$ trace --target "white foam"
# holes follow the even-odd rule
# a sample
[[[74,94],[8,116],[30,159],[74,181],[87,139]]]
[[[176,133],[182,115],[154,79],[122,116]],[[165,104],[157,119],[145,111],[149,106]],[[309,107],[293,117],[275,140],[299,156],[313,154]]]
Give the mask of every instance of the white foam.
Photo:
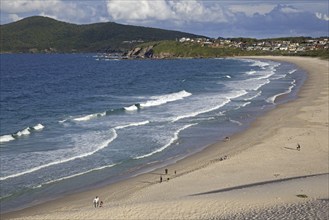
[[[135,105],[131,105],[133,106],[125,107],[124,106],[124,110],[129,111],[137,111],[138,109],[139,108]]]
[[[160,148],[155,150],[150,153],[140,156],[135,157],[134,159],[140,159],[148,157],[160,152],[164,150],[174,143],[177,139],[178,141],[178,136],[180,132],[192,126],[197,125],[195,124],[190,124],[188,125],[187,125],[181,128],[175,132],[173,137],[169,140],[169,142]]]
[[[150,98],[154,100],[150,100],[140,104],[141,107],[148,107],[157,106],[171,102],[183,99],[184,98],[192,95],[191,93],[187,92],[184,90],[181,91],[176,93],[173,93],[160,96],[154,96]]]
[[[284,78],[288,75],[284,74],[279,74],[273,77],[270,78],[273,80],[275,80]]]
[[[257,91],[258,90],[263,86],[270,83],[270,81],[271,80],[267,79],[265,80],[257,86],[251,90]]]
[[[289,94],[296,85],[295,82],[296,82],[294,79],[291,83],[291,85],[285,92],[281,93],[279,93],[273,96],[266,99],[266,102],[270,103],[275,104],[275,102],[276,98],[282,95]]]
[[[91,115],[87,115],[82,117],[75,118],[72,120],[77,121],[87,121],[93,118],[97,117],[97,114],[89,114]]]
[[[297,69],[295,69],[290,71],[287,73],[291,74],[297,71]]]
[[[229,75],[224,76],[227,78],[231,78],[231,76]]]
[[[269,63],[258,60],[253,60],[253,63],[249,66],[257,66],[263,69],[265,69],[265,67],[271,65]]]
[[[253,75],[257,72],[253,70],[252,70],[245,73],[248,75]]]
[[[143,122],[138,122],[132,123],[125,125],[115,127],[116,130],[123,129],[128,127],[139,126],[144,125],[150,123],[150,121],[141,121]]]
[[[258,97],[262,94],[262,91],[259,91],[258,93],[251,97],[243,99],[245,100],[243,101],[248,101],[254,99]]]
[[[246,102],[236,108],[237,109],[243,108],[244,107],[252,103],[250,102]]]
[[[270,80],[267,78],[271,76],[269,74],[265,76],[260,76],[257,78],[251,78],[243,80],[235,81],[229,81],[224,84],[225,86],[230,88],[234,90],[239,89],[248,90],[252,90],[256,91],[257,90],[263,86],[271,82],[270,81]],[[222,80],[217,83],[219,84],[223,84]]]
[[[94,171],[101,170],[106,168],[110,168],[118,164],[112,164],[108,165],[96,168],[83,172],[67,176],[57,179],[49,181],[40,185],[34,188],[40,188],[41,186],[57,182],[68,179],[83,175]]]
[[[70,119],[65,119],[57,121],[62,124],[63,123],[64,123]]]
[[[24,135],[25,136],[30,134],[31,132],[29,131],[31,131],[29,127],[22,130],[23,131],[18,131],[15,135],[18,137],[20,137]]]
[[[1,136],[0,137],[0,143],[10,142],[11,141],[16,139],[11,135],[3,135]]]
[[[100,150],[106,147],[117,138],[117,134],[115,130],[116,129],[111,129],[113,136],[109,139],[100,144],[97,149],[94,150],[89,152],[85,153],[72,157],[55,161],[45,164],[38,166],[22,172],[6,176],[2,177],[0,177],[0,180],[5,180],[11,178],[17,177],[23,175],[34,172],[47,167],[59,164],[64,163],[81,158],[87,157],[94,154]]]
[[[17,133],[10,135],[4,135],[0,137],[0,143],[8,142],[11,141],[15,140],[15,137],[18,137],[27,136],[31,134],[31,132],[36,131],[42,130],[44,127],[45,126],[40,123],[32,127],[28,127],[22,130],[17,132]]]
[[[227,104],[231,101],[230,99],[226,99],[226,100],[219,105],[218,105],[214,107],[202,110],[195,112],[190,113],[185,115],[178,116],[172,119],[172,122],[175,122],[182,119],[187,118],[195,117],[195,116],[209,112],[216,110],[222,107]]]
[[[176,117],[172,119],[172,122],[175,122],[182,119],[187,118],[195,117],[195,116],[209,112],[216,110],[224,106],[230,102],[232,101],[230,100],[241,96],[246,94],[248,93],[244,90],[239,90],[241,91],[236,91],[231,94],[228,94],[224,101],[217,105],[212,107],[200,110],[195,112],[189,113],[185,115],[181,115]]]
[[[39,123],[40,124],[35,125],[33,128],[33,129],[39,131],[37,130],[42,130],[44,127],[44,125],[43,125]]]
[[[242,126],[242,123],[236,120],[229,119],[229,121],[236,124],[240,126]]]

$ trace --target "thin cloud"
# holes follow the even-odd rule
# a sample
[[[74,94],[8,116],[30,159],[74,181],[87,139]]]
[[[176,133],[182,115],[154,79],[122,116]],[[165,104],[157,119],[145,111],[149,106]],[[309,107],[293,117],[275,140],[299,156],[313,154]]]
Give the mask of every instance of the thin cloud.
[[[70,0],[1,0],[1,24],[8,23],[26,17],[36,15],[41,15],[51,17],[63,21],[73,23],[82,24],[111,21],[126,24],[138,25],[182,31],[213,37],[229,37],[236,36],[255,37],[288,36],[304,35],[311,36],[321,36],[328,35],[329,14],[328,1],[277,1],[271,0],[267,1],[251,0],[242,1],[214,0],[129,0],[86,0],[82,1]]]

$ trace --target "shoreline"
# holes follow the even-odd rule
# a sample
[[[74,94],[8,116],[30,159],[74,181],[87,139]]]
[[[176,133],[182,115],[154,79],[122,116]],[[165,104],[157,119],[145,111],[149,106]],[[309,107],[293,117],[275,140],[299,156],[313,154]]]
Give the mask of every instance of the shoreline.
[[[291,62],[307,72],[308,78],[299,91],[297,99],[280,105],[256,119],[248,129],[231,137],[230,141],[217,143],[207,147],[201,151],[166,167],[169,171],[169,175],[165,175],[162,168],[107,186],[85,192],[77,193],[32,207],[17,211],[1,214],[4,219],[23,217],[27,219],[39,218],[43,219],[64,218],[69,219],[94,218],[103,219],[109,216],[116,218],[152,218],[151,210],[155,210],[154,217],[158,218],[160,211],[165,214],[162,218],[199,218],[206,214],[210,217],[226,217],[238,212],[246,206],[245,212],[251,211],[256,208],[264,208],[264,204],[273,207],[278,204],[286,204],[280,200],[268,201],[251,194],[251,206],[236,198],[238,189],[222,194],[215,193],[197,198],[189,195],[242,186],[243,190],[248,185],[263,182],[270,182],[266,185],[250,187],[263,188],[270,184],[276,186],[280,183],[269,183],[275,180],[293,178],[328,173],[328,121],[328,61],[314,58],[294,57],[247,57],[239,57],[240,58],[267,59],[276,61]],[[90,201],[98,194],[104,202],[104,210],[94,210]],[[283,200],[290,205],[299,200],[297,196]],[[301,143],[301,152],[295,150],[297,143]],[[181,210],[175,210],[176,204],[183,204]],[[158,184],[160,175],[164,177],[165,182]],[[318,195],[323,195],[323,186],[318,189]],[[320,176],[314,176],[310,179],[320,180]],[[317,143],[317,148],[312,148],[312,142]],[[227,201],[231,202],[236,207],[230,207]],[[201,212],[191,212],[191,208]],[[228,159],[220,160],[227,155]],[[176,176],[173,171],[177,171]]]

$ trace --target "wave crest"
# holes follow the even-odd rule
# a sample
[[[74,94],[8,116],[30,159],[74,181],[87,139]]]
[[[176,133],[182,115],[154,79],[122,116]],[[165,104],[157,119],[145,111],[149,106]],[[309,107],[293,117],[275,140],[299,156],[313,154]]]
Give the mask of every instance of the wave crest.
[[[45,126],[40,123],[36,125],[31,127],[28,127],[24,129],[13,134],[9,134],[0,136],[0,144],[2,143],[9,142],[15,140],[15,139],[23,136],[27,136],[31,134],[31,132],[35,131],[39,131],[43,129]]]
[[[4,180],[20,176],[30,173],[32,173],[41,169],[55,165],[68,162],[74,160],[86,157],[94,154],[102,149],[106,147],[117,138],[118,135],[117,134],[115,129],[111,129],[113,134],[113,136],[109,139],[100,144],[98,148],[92,151],[85,153],[72,157],[55,161],[45,164],[32,168],[28,170],[23,171],[19,173],[13,174],[7,176],[1,177],[0,178],[1,181]]]
[[[1,136],[0,137],[0,143],[10,142],[11,141],[16,139],[11,135],[3,135]]]
[[[173,137],[169,140],[169,142],[160,148],[153,151],[147,154],[135,157],[133,158],[136,159],[141,159],[151,156],[164,150],[170,146],[176,141],[177,141],[179,137],[178,136],[180,132],[192,126],[196,125],[196,123],[194,124],[189,124],[181,128],[175,132]]]
[[[184,90],[181,91],[176,93],[173,93],[165,95],[151,97],[151,99],[155,99],[154,100],[150,100],[140,104],[141,107],[148,107],[157,106],[171,102],[183,99],[184,98],[192,95],[192,94]]]

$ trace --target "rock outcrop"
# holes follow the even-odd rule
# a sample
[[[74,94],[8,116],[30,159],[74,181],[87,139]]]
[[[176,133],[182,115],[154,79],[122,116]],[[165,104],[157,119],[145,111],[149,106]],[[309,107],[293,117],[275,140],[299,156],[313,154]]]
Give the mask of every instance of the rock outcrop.
[[[140,59],[147,58],[153,58],[154,51],[153,50],[154,45],[149,45],[151,46],[143,47],[138,47],[134,48],[126,53],[124,56],[129,59],[135,59],[142,58]]]

